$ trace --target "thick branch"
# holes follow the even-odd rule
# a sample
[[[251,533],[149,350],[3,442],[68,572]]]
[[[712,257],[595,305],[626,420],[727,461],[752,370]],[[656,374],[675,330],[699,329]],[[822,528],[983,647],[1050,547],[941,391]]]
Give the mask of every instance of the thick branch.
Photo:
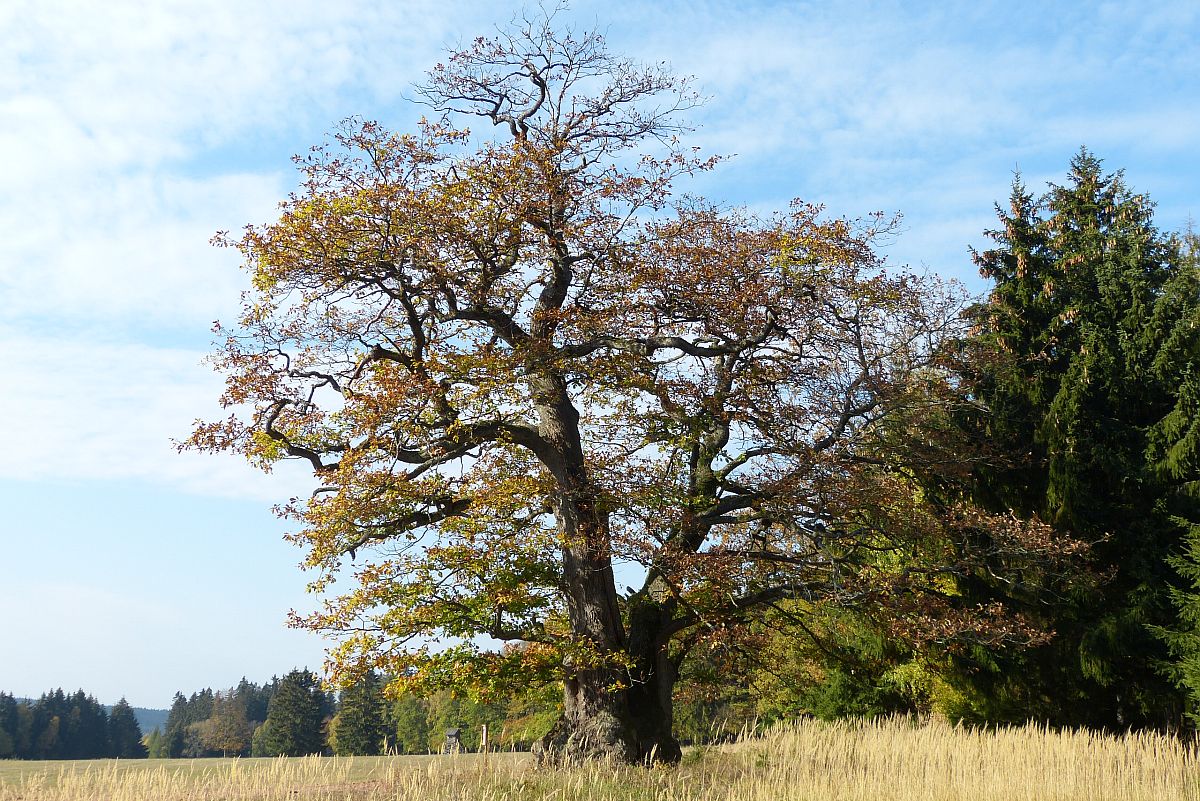
[[[510,315],[503,311],[492,307],[475,306],[455,311],[448,319],[479,322],[485,323],[509,345],[515,347],[527,344],[530,340],[530,334],[523,329]]]
[[[811,598],[822,585],[802,584],[793,583],[769,587],[737,597],[731,597],[728,603],[705,610],[705,616],[713,619],[734,617],[741,618],[753,610],[785,599],[802,598]],[[692,626],[702,623],[703,619],[695,612],[690,612],[671,621],[665,629],[664,636],[672,636]]]
[[[293,443],[287,435],[275,428],[275,424],[282,412],[292,402],[287,400],[281,400],[275,402],[271,407],[263,424],[263,431],[273,440],[281,444],[289,456],[306,459],[310,463],[316,473],[329,473],[334,471],[340,466],[337,462],[325,464],[320,453],[315,450]],[[347,448],[340,446],[334,450],[343,451]]]
[[[602,335],[577,344],[565,346],[561,349],[566,357],[582,357],[605,348],[623,351],[643,356],[651,356],[659,350],[672,349],[697,357],[711,357],[735,353],[741,349],[742,343],[720,346],[702,345],[678,336],[660,336],[641,338],[628,338],[609,335]]]
[[[371,529],[343,548],[343,552],[354,558],[358,548],[372,541],[380,541],[404,534],[410,531],[434,525],[447,519],[463,514],[470,506],[472,502],[470,498],[458,498],[447,495],[429,501],[434,509],[414,511],[396,518],[376,524],[363,524],[363,528]]]

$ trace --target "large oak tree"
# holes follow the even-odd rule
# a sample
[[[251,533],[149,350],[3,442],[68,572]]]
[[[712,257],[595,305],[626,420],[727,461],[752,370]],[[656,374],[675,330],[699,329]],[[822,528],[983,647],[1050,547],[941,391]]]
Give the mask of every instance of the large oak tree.
[[[563,681],[564,716],[540,744],[547,758],[679,759],[670,706],[679,661],[696,642],[728,639],[754,611],[790,598],[894,605],[901,617],[926,620],[974,542],[1038,553],[1039,527],[928,504],[910,482],[913,455],[931,459],[950,389],[934,365],[937,346],[955,320],[955,300],[928,281],[885,269],[871,250],[872,225],[824,218],[818,208],[800,203],[765,219],[672,193],[676,182],[713,165],[679,142],[679,114],[697,101],[686,80],[612,56],[599,35],[562,32],[540,18],[476,41],[431,71],[420,97],[439,115],[410,134],[395,134],[372,122],[350,122],[299,162],[304,181],[273,222],[221,240],[242,250],[254,287],[214,363],[227,376],[229,419],[196,426],[192,447],[238,451],[266,467],[283,457],[308,460],[322,485],[310,498],[286,504],[327,602],[300,624],[342,636],[331,660],[346,681],[372,668],[422,686],[499,686],[532,679]],[[488,125],[489,139],[455,125],[472,115]],[[330,584],[349,569],[353,584],[338,595]]]

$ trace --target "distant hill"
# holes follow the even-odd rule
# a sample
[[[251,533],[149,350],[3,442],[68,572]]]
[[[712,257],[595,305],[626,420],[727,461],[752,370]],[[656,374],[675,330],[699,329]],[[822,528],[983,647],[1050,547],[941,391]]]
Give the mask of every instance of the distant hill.
[[[157,728],[164,731],[169,711],[165,709],[150,709],[133,707],[134,715],[143,734],[147,734],[154,729]],[[106,705],[106,711],[111,713],[112,707]]]

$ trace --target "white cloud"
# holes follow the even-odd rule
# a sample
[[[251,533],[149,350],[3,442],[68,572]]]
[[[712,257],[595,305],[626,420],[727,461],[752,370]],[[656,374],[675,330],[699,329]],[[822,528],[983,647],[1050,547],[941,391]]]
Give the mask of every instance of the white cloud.
[[[186,438],[196,417],[219,418],[224,414],[215,403],[221,389],[219,378],[200,365],[201,352],[108,342],[94,335],[71,339],[53,339],[0,331],[0,374],[6,376],[7,390],[0,394],[0,420],[5,421],[5,449],[20,457],[0,461],[0,477],[15,479],[135,480],[199,494],[274,501],[305,492],[313,485],[302,466],[287,464],[268,477],[233,456],[178,455],[172,441]]]
[[[102,4],[65,0],[18,0],[4,44],[20,67],[17,84],[27,92],[49,96],[67,108],[84,128],[104,134],[140,132],[159,143],[182,133],[212,142],[238,132],[288,129],[308,114],[319,114],[336,104],[340,92],[368,87],[386,93],[397,76],[425,66],[425,52],[438,48],[446,30],[459,17],[435,2],[378,3],[267,0],[251,3],[169,0],[152,4],[122,0]],[[143,163],[159,154],[131,146],[118,152],[121,161]]]
[[[219,316],[229,319],[236,310],[239,293],[245,285],[235,252],[217,253],[207,242],[218,229],[236,228],[246,220],[265,218],[282,192],[278,176],[224,175],[205,180],[141,174],[133,175],[79,177],[65,194],[49,187],[30,187],[0,207],[0,228],[10,231],[4,263],[0,267],[0,284],[8,314],[14,317],[52,317],[73,323],[92,321],[141,326],[190,327],[199,338],[205,336],[209,322]]]
[[[292,181],[286,155],[305,148],[339,117],[394,97],[430,63],[456,16],[433,2],[393,4],[301,2],[212,3],[188,0],[149,4],[124,1],[97,3],[36,0],[5,5],[0,44],[5,69],[0,104],[0,151],[13,156],[0,175],[0,289],[9,316],[52,316],[122,325],[203,326],[238,296],[232,260],[213,253],[206,244],[215,231],[265,219]],[[210,152],[227,152],[235,163],[270,143],[279,156],[253,173],[208,160]]]

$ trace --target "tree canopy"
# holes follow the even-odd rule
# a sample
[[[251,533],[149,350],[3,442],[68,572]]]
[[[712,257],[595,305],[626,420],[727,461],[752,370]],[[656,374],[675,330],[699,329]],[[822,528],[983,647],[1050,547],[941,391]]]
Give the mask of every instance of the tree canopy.
[[[599,34],[555,30],[552,18],[522,19],[496,37],[479,39],[432,70],[419,95],[438,116],[405,135],[353,119],[297,162],[304,180],[273,222],[217,239],[242,251],[254,288],[213,362],[227,378],[228,419],[196,425],[191,447],[239,452],[265,468],[286,457],[308,461],[321,484],[312,497],[284,504],[327,602],[297,624],[341,636],[332,661],[343,682],[377,669],[404,685],[486,687],[556,678],[564,682],[564,716],[541,744],[544,756],[678,759],[670,701],[680,659],[698,643],[732,637],[759,609],[794,598],[883,606],[930,638],[971,630],[996,640],[1030,636],[996,606],[964,611],[944,602],[948,575],[977,557],[973,542],[1036,557],[1054,550],[1041,525],[956,504],[932,505],[913,480],[915,462],[945,464],[947,426],[939,425],[958,396],[939,365],[940,344],[956,332],[959,298],[935,281],[884,267],[871,245],[888,220],[849,221],[800,202],[765,218],[677,193],[677,184],[717,163],[682,144],[680,113],[697,101],[687,80],[609,54]],[[456,126],[465,114],[493,125],[493,139]],[[333,581],[346,571],[355,586],[334,595]]]

